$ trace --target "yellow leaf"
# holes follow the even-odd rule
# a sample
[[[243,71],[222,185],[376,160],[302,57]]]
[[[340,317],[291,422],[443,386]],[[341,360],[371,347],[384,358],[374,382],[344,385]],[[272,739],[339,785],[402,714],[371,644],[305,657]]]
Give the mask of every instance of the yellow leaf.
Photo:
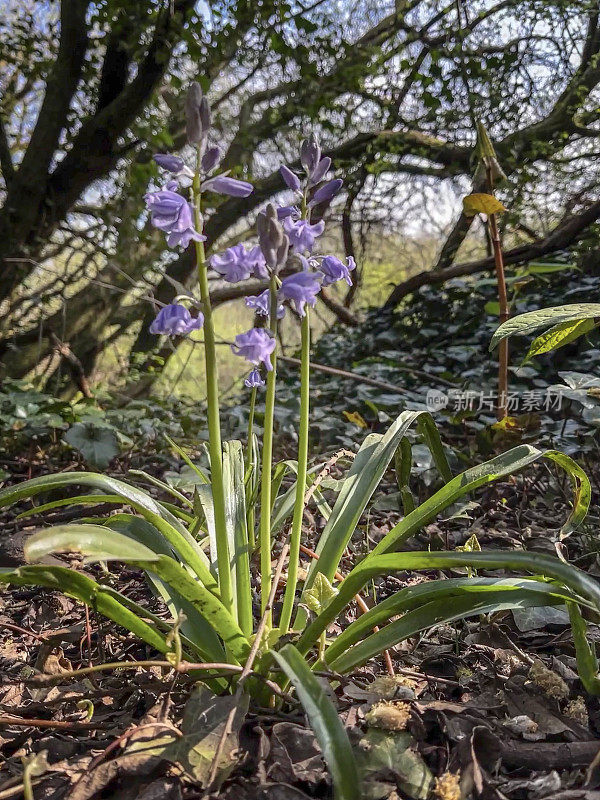
[[[512,416],[507,416],[503,418],[503,419],[492,424],[491,427],[494,430],[501,431],[513,431],[522,429],[518,417]]]
[[[492,195],[484,193],[473,193],[463,198],[463,205],[464,213],[468,216],[474,216],[479,213],[489,215],[506,211],[506,209],[500,201]]]
[[[366,422],[362,416],[357,412],[352,412],[344,411],[344,416],[352,423],[363,429],[367,428],[368,426]]]

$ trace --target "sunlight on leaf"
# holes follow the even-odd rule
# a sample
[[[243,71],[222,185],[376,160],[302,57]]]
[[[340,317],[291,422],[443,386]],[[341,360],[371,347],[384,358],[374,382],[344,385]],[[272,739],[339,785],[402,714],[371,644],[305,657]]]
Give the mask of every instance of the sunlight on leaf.
[[[466,216],[474,216],[479,213],[489,215],[497,213],[501,213],[507,210],[501,202],[492,195],[484,193],[475,193],[466,196],[463,200],[463,208]]]
[[[560,348],[574,341],[581,336],[591,332],[595,326],[594,320],[590,318],[565,322],[554,326],[550,330],[539,336],[533,341],[527,354],[524,360],[526,362],[534,357]]]
[[[347,420],[352,423],[358,426],[360,428],[365,429],[369,426],[359,412],[352,412],[344,411],[343,413]]]
[[[338,593],[338,592],[323,573],[317,573],[312,587],[308,589],[304,596],[304,601],[311,610],[317,614],[321,613]]]

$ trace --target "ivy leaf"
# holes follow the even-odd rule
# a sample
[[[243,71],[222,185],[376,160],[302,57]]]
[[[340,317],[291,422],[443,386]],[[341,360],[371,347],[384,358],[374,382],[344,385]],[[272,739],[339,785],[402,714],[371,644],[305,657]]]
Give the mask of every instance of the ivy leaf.
[[[316,575],[313,585],[306,592],[304,596],[304,601],[310,610],[319,615],[328,606],[331,601],[338,593],[324,574],[319,572]]]
[[[390,796],[385,790],[389,785],[389,777],[393,776],[398,783],[403,793],[415,800],[426,800],[433,785],[433,776],[417,750],[415,741],[409,732],[391,732],[374,729],[370,729],[361,741],[361,746],[357,753],[359,764],[372,797]]]
[[[474,216],[479,213],[489,215],[497,213],[501,213],[507,210],[499,200],[492,195],[484,193],[473,193],[463,198],[463,207],[465,215],[470,216]]]
[[[80,452],[86,462],[98,468],[105,468],[119,452],[118,442],[116,434],[112,429],[102,426],[98,426],[92,423],[84,423],[80,422],[74,424],[65,434],[65,441]]]
[[[243,694],[239,699],[232,695],[220,697],[215,696],[205,687],[199,686],[186,703],[182,725],[182,736],[173,741],[162,753],[164,758],[180,766],[189,777],[205,787],[207,786],[212,766],[231,713],[235,714],[226,734],[225,744],[220,753],[216,781],[218,788],[236,765],[235,754],[239,746],[239,732],[246,715],[249,704],[249,695]]]

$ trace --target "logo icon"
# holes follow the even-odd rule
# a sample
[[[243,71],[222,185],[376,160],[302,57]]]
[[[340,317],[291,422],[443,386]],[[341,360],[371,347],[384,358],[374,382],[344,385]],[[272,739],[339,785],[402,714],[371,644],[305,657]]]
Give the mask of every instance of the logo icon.
[[[428,389],[426,397],[426,403],[427,407],[430,412],[442,411],[448,405],[449,399],[448,395],[437,389]]]

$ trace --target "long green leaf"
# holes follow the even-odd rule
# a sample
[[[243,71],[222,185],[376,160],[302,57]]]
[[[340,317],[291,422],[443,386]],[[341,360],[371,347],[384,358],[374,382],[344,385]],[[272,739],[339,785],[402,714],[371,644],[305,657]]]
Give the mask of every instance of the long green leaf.
[[[172,625],[110,587],[99,585],[92,579],[69,568],[43,565],[33,565],[13,569],[0,569],[0,584],[24,586],[42,586],[59,591],[84,603],[117,624],[129,631],[161,653],[168,653],[171,649],[162,632],[169,633]],[[189,653],[196,657],[204,658],[203,649],[182,634],[182,643],[185,653]],[[201,679],[215,691],[227,690],[228,681],[222,678],[208,678],[203,674]],[[150,619],[153,625],[148,624],[144,619]]]
[[[235,590],[234,604],[239,625],[248,638],[251,634],[253,625],[249,544],[246,509],[244,475],[244,450],[240,440],[224,442],[223,463],[223,477],[225,496],[225,506],[232,574],[232,584]]]
[[[399,443],[413,424],[430,416],[428,412],[416,411],[405,411],[400,414],[383,436],[372,434],[367,436],[353,462],[316,549],[319,560],[312,563],[304,589],[304,593],[309,590],[317,573],[321,572],[332,581],[345,548],[355,529],[361,516],[375,489],[380,482],[394,454]],[[427,426],[428,435],[433,437],[431,426]]]
[[[186,565],[193,569],[205,586],[218,597],[218,586],[210,571],[207,557],[181,522],[169,511],[145,492],[116,479],[99,473],[81,472],[72,472],[43,476],[0,490],[0,507],[6,506],[23,499],[32,497],[45,492],[75,484],[94,487],[107,494],[113,494],[122,497],[124,502],[136,510],[146,519],[157,527],[170,543]]]
[[[458,475],[399,522],[376,546],[369,557],[396,549],[404,542],[464,495],[486,484],[516,473],[541,458],[546,458],[553,461],[563,468],[568,474],[574,490],[573,511],[563,526],[562,535],[566,535],[581,523],[587,513],[591,496],[591,486],[585,473],[578,464],[569,457],[556,451],[541,451],[530,445],[522,444],[480,465],[473,467]]]
[[[336,710],[326,692],[295,647],[288,643],[278,652],[273,653],[275,658],[293,685],[306,713],[311,727],[321,748],[332,778],[336,800],[359,800],[362,796],[359,777],[353,752],[347,735]]]
[[[204,617],[184,598],[172,587],[167,584],[152,572],[148,572],[147,577],[155,592],[165,601],[174,620],[178,618],[179,612],[183,612],[186,617],[180,628],[181,633],[191,642],[199,657],[212,662],[224,661],[225,651],[214,630]],[[106,520],[106,527],[131,538],[144,545],[157,554],[172,556],[172,548],[156,528],[143,518],[128,514],[117,514]]]
[[[108,504],[123,505],[123,500],[122,496],[105,494],[88,494],[54,500],[50,502],[38,505],[18,514],[15,519],[24,519],[35,515],[35,516],[57,508],[74,506],[79,505],[93,505]],[[193,517],[172,504],[162,501],[161,505],[179,519],[188,524],[193,521]]]
[[[296,481],[294,481],[289,488],[277,497],[273,506],[273,512],[271,522],[271,529],[273,534],[277,533],[282,528],[286,521],[292,514],[294,505],[296,490]],[[331,509],[319,488],[313,490],[313,498],[319,511],[326,521],[331,513]],[[307,489],[309,489],[324,465],[319,463],[307,471]],[[287,464],[292,471],[296,472],[297,468],[296,462],[287,461]]]
[[[600,676],[598,672],[598,660],[596,655],[594,638],[588,641],[587,624],[582,615],[577,603],[569,602],[567,605],[575,647],[578,671],[582,684],[588,693],[595,696],[600,695]]]
[[[350,647],[369,634],[375,626],[381,626],[388,622],[391,618],[441,598],[452,608],[455,600],[464,597],[469,597],[475,600],[492,592],[499,596],[502,592],[509,603],[517,592],[527,592],[530,597],[536,596],[539,605],[561,603],[574,599],[573,594],[560,585],[530,579],[488,578],[464,578],[434,580],[406,587],[376,605],[349,625],[327,648],[327,662],[333,661]]]
[[[189,456],[182,447],[181,447],[166,434],[163,435],[169,444],[180,456],[191,470],[205,483],[210,483],[209,479],[202,469],[198,465],[194,464]]]
[[[143,470],[134,469],[130,469],[128,474],[137,477],[143,478],[148,483],[162,490],[190,508],[194,507],[192,501],[176,489],[168,484]]]
[[[151,562],[147,565],[140,561],[139,566],[157,574],[160,578],[194,606],[207,621],[223,641],[231,656],[240,663],[244,663],[249,653],[249,643],[239,626],[230,613],[217,598],[196,580],[174,560],[166,556],[160,556],[158,563]]]
[[[452,474],[438,428],[431,414],[427,413],[420,415],[417,421],[418,432],[421,434],[431,453],[435,464],[444,482],[449,482],[452,478]]]
[[[501,340],[516,334],[531,334],[538,330],[572,321],[600,317],[600,304],[583,303],[558,306],[525,313],[514,317],[503,323],[495,332],[491,340],[489,348],[492,351]]]
[[[81,552],[86,558],[106,561],[115,560],[129,563],[156,575],[196,608],[220,637],[234,658],[242,662],[248,655],[249,643],[235,620],[215,595],[207,589],[176,561],[167,555],[155,553],[145,546],[129,537],[101,526],[91,525],[66,525],[39,531],[27,540],[24,548],[27,559],[38,559],[55,552]]]
[[[221,642],[206,622],[190,604],[151,573],[147,573],[151,584],[159,596],[163,597],[171,613],[171,620],[166,620],[154,614],[136,602],[110,587],[103,586],[102,591],[111,596],[142,619],[148,619],[162,632],[168,633],[172,630],[174,622],[178,619],[180,609],[185,613],[187,618],[180,626],[179,630],[185,657],[195,661],[199,659],[212,662],[221,662],[225,660],[225,652]],[[214,683],[222,689],[226,689],[228,684],[225,679],[211,679],[211,685]],[[202,625],[199,631],[193,623],[198,617],[201,621]]]
[[[369,556],[356,566],[339,586],[338,593],[321,613],[303,632],[297,644],[298,650],[304,655],[367,582],[377,577],[409,570],[440,569],[463,567],[478,569],[498,569],[528,572],[557,580],[574,593],[591,602],[596,609],[600,610],[600,585],[583,571],[554,557],[536,553],[501,551],[492,553],[478,552],[408,552]]]
[[[445,599],[430,602],[419,608],[409,612],[399,619],[390,623],[383,628],[347,650],[332,661],[326,652],[326,660],[333,670],[342,673],[348,672],[409,637],[421,631],[443,623],[450,623],[460,619],[482,614],[517,608],[560,604],[562,601],[549,595],[545,597],[539,593],[516,589],[509,597],[505,591],[494,591],[486,593],[481,598],[476,595],[453,598],[451,604]]]
[[[24,546],[25,559],[29,562],[35,562],[52,553],[76,552],[83,554],[87,561],[122,561],[128,563],[136,561],[153,562],[159,560],[160,556],[145,545],[128,536],[112,531],[101,525],[81,523],[70,523],[39,530],[27,539]]]
[[[412,464],[412,448],[410,442],[407,437],[403,437],[398,446],[394,458],[394,464],[398,488],[400,492],[402,502],[403,510],[405,516],[412,512],[415,508],[414,498],[411,491],[409,483]]]
[[[84,505],[97,505],[105,503],[118,504],[123,505],[123,499],[120,495],[97,494],[90,494],[71,497],[63,498],[35,506],[17,515],[15,519],[23,519],[34,515],[38,515],[50,510],[67,506]]]
[[[119,600],[114,591],[99,585],[92,579],[69,568],[54,566],[37,565],[20,567],[14,570],[0,569],[0,584],[23,586],[42,586],[59,591],[86,604],[117,624],[128,630],[161,653],[167,653],[170,649],[166,642],[166,637],[148,623],[137,613],[128,608]]]

